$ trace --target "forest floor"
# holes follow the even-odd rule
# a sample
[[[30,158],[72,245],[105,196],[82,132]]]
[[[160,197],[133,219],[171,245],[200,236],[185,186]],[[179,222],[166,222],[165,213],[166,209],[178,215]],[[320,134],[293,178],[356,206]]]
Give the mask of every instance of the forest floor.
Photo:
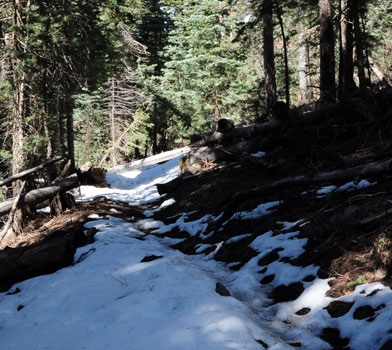
[[[96,218],[115,217],[132,223],[144,235],[168,240],[170,247],[187,255],[223,263],[228,274],[216,292],[222,295],[231,294],[271,324],[278,322],[271,334],[254,338],[260,348],[279,349],[299,348],[304,349],[392,349],[392,294],[389,288],[392,284],[392,173],[387,171],[380,175],[331,183],[310,183],[269,191],[259,190],[275,181],[292,176],[338,170],[391,159],[392,138],[377,126],[332,134],[320,131],[315,142],[314,138],[294,144],[290,138],[279,147],[253,156],[240,157],[233,161],[207,166],[206,170],[197,175],[177,179],[168,195],[160,196],[137,192],[127,192],[125,174],[113,175],[107,182],[119,192],[109,196],[105,189],[93,190],[94,196],[82,195],[76,206],[55,218],[43,214],[26,228],[26,235],[7,243],[11,247],[35,244],[52,232],[65,226],[82,226]],[[155,177],[157,183],[175,178],[172,174],[170,178]],[[225,340],[219,348],[232,349]],[[285,335],[276,336],[275,331],[280,328]],[[140,345],[131,349],[148,349]],[[245,339],[244,344],[253,349]],[[173,344],[167,349],[177,349]],[[120,346],[112,348],[126,349]],[[25,349],[21,346],[14,349]]]

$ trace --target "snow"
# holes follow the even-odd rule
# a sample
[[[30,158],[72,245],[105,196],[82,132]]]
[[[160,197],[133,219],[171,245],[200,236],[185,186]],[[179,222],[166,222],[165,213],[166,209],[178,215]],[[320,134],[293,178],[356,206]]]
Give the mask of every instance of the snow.
[[[251,154],[252,157],[257,158],[261,158],[265,156],[266,154],[265,152],[259,151],[259,152]]]
[[[332,347],[318,337],[324,328],[339,328],[342,337],[350,338],[350,349],[378,349],[388,340],[392,322],[392,291],[379,283],[357,286],[354,292],[338,299],[355,303],[351,310],[344,316],[332,320],[325,308],[332,301],[324,294],[329,290],[328,279],[317,278],[318,267],[312,265],[301,267],[279,259],[269,264],[263,273],[258,263],[261,258],[275,250],[280,258],[295,259],[305,252],[307,240],[299,237],[300,232],[291,230],[302,225],[303,219],[292,222],[278,221],[279,230],[269,231],[257,236],[251,232],[214,244],[200,244],[196,246],[197,255],[186,255],[169,247],[183,240],[164,237],[164,233],[177,228],[193,237],[204,239],[212,235],[208,230],[208,224],[217,221],[221,216],[206,215],[199,219],[191,220],[192,213],[180,213],[173,224],[167,225],[153,218],[155,212],[175,203],[173,199],[167,199],[160,205],[153,205],[160,198],[154,184],[169,181],[177,176],[179,157],[164,164],[116,174],[106,174],[111,189],[83,186],[79,200],[83,202],[102,195],[114,202],[120,201],[135,205],[145,205],[145,219],[134,222],[111,216],[90,215],[85,229],[96,228],[95,242],[77,250],[73,265],[51,274],[37,277],[15,284],[9,292],[20,290],[17,294],[0,293],[0,349],[27,350],[67,350],[71,349],[104,350],[171,350],[262,349],[261,340],[272,350],[293,349],[288,343],[301,342],[301,349],[311,350],[328,349]],[[226,245],[254,237],[249,246],[258,253],[236,272],[229,269],[230,265],[212,260],[216,253]],[[303,282],[305,290],[295,301],[273,304],[269,296],[272,287],[302,281],[309,276],[315,276],[312,282]],[[247,220],[269,215],[281,202],[262,203],[250,212],[238,212],[230,219]],[[374,321],[354,320],[353,315],[357,307],[369,305],[377,309]],[[336,190],[352,190],[372,185],[362,181],[357,184],[350,183],[338,188],[324,187],[316,193],[324,195]],[[215,290],[217,281],[224,284],[232,296],[220,296]],[[273,274],[275,278],[269,286],[260,285],[260,279]],[[140,262],[144,257],[153,255],[161,258],[148,262]],[[296,315],[297,310],[310,307],[310,312],[302,316]],[[145,234],[143,230],[153,230],[153,234]],[[207,255],[201,254],[208,249],[212,251]],[[368,296],[378,289],[376,295]]]
[[[235,214],[233,216],[230,220],[237,219],[242,220],[246,220],[257,219],[261,217],[269,214],[271,209],[281,204],[281,202],[279,201],[272,201],[274,202],[264,203],[259,205],[254,209],[252,211],[246,212],[247,211],[242,212],[238,212]]]
[[[371,183],[367,180],[363,179],[362,180],[357,183],[357,182],[352,181],[338,187],[334,185],[325,186],[316,191],[317,197],[317,198],[321,198],[326,196],[326,195],[336,191],[348,191],[348,192],[373,186],[377,183],[375,182]]]

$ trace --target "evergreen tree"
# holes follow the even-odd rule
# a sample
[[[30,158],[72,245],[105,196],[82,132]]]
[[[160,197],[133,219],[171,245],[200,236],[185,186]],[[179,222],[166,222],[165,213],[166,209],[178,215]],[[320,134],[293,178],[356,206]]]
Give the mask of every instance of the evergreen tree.
[[[218,2],[209,0],[184,4],[181,10],[174,11],[172,18],[174,25],[169,37],[169,44],[165,51],[167,61],[163,70],[163,76],[161,80],[161,92],[167,99],[172,101],[179,110],[185,112],[191,119],[184,119],[173,115],[169,122],[169,131],[172,138],[177,137],[179,143],[185,138],[187,134],[200,130],[212,129],[219,118],[228,117],[238,121],[245,117],[252,94],[257,94],[258,81],[255,72],[249,67],[247,53],[248,47],[233,42],[235,32],[243,22],[243,18],[230,5],[226,0]]]

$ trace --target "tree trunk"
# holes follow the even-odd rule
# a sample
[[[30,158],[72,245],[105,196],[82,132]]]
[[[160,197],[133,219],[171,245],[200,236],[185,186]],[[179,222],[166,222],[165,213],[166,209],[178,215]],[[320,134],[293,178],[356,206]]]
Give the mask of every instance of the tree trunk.
[[[75,166],[75,162],[74,139],[74,134],[73,115],[73,111],[74,103],[72,94],[70,91],[70,87],[67,87],[65,103],[66,102],[65,108],[67,128],[67,139],[68,153],[68,157],[71,161],[71,166],[72,172],[74,172],[76,167]]]
[[[301,95],[301,101],[307,103],[310,99],[310,93],[308,83],[309,50],[308,43],[305,34],[306,27],[302,21],[300,25],[301,27],[301,32],[299,36],[299,43],[298,66],[298,73],[299,87]],[[304,12],[301,8],[301,14]]]
[[[359,82],[360,90],[363,97],[366,92],[367,82],[365,72],[365,65],[366,67],[365,61],[363,45],[363,38],[362,31],[360,23],[360,6],[357,1],[353,1],[353,21],[355,37],[355,48],[357,65]]]
[[[334,49],[335,37],[333,25],[333,12],[331,0],[319,0],[320,22],[320,102],[324,104],[329,103],[334,103],[336,99],[335,72],[335,51]]]
[[[113,77],[111,80],[111,99],[110,118],[111,132],[112,144],[111,157],[111,161],[112,167],[113,167],[117,166],[116,147],[116,124],[115,119],[116,115],[115,106],[115,80]]]
[[[340,9],[340,54],[339,77],[339,100],[342,101],[346,99],[348,95],[355,89],[355,83],[353,77],[354,73],[353,50],[353,23],[352,0],[341,0]]]
[[[266,105],[267,111],[270,111],[277,98],[275,73],[274,54],[273,22],[272,20],[273,4],[273,0],[263,0],[263,39],[264,61],[265,82],[266,98]]]
[[[12,174],[17,174],[23,166],[24,168],[25,160],[22,149],[23,149],[25,136],[25,119],[26,115],[25,97],[26,91],[25,74],[23,66],[23,55],[26,53],[22,43],[26,40],[23,36],[23,27],[25,22],[24,9],[26,5],[25,1],[18,0],[14,0],[13,5],[13,24],[15,28],[13,35],[13,50],[17,53],[12,63],[13,75],[13,88],[14,90],[12,116],[12,152],[13,156],[12,161]],[[14,188],[15,193],[18,193],[18,188]]]
[[[275,0],[275,4],[277,12],[277,15],[281,31],[283,43],[284,52],[284,56],[285,78],[285,92],[286,102],[287,106],[290,106],[290,77],[288,59],[287,46],[287,42],[285,34],[283,21],[282,16],[281,9],[279,5],[278,0]]]

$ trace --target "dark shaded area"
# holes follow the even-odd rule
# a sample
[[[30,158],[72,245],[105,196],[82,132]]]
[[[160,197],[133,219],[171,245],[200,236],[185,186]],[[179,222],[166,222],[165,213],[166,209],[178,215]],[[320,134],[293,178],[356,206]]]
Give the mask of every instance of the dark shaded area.
[[[73,264],[74,256],[77,248],[93,242],[95,232],[91,231],[88,235],[85,235],[83,225],[81,224],[74,224],[59,230],[54,231],[41,241],[29,246],[14,248],[8,247],[0,252],[0,291],[6,291],[15,283],[36,276],[52,273],[62,268]]]
[[[229,291],[222,283],[218,282],[217,284],[216,282],[216,290],[215,288],[216,293],[217,293],[222,296],[229,296],[232,294]]]
[[[303,316],[307,314],[311,311],[311,309],[307,307],[306,307],[304,308],[303,308],[299,310],[296,312],[295,313],[296,315]]]
[[[321,339],[325,341],[331,345],[333,349],[338,350],[349,350],[348,343],[349,345],[349,339],[345,338],[341,338],[339,330],[334,328],[325,328],[320,336]]]
[[[354,304],[353,302],[335,301],[333,301],[325,308],[328,312],[331,317],[333,318],[337,318],[342,316],[349,312],[352,307]]]
[[[159,259],[163,258],[163,256],[149,255],[150,256],[145,256],[140,262],[142,263],[149,262]]]
[[[304,290],[304,287],[302,283],[298,282],[287,285],[289,286],[281,285],[277,287],[271,292],[270,297],[275,303],[292,301],[296,299],[301,295]]]

